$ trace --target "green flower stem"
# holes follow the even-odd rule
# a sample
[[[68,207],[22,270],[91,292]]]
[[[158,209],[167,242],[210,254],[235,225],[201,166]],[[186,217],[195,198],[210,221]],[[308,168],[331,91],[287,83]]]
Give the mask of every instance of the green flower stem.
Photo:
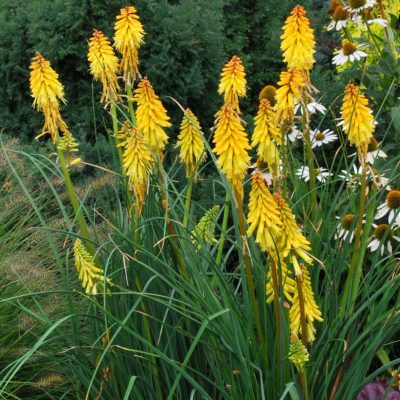
[[[136,125],[136,121],[135,114],[133,106],[133,97],[132,86],[127,84],[126,87],[126,89],[128,97],[128,107],[130,115],[131,121],[132,126],[135,127]]]
[[[307,378],[306,371],[304,370],[300,372],[299,373],[300,379],[303,390],[304,400],[309,400],[310,398],[309,394]]]
[[[79,202],[73,187],[66,161],[64,151],[57,148],[58,158],[59,156],[60,167],[63,174],[68,194],[80,229],[82,235],[86,241],[86,246],[91,256],[94,257],[96,252],[95,248],[91,241],[89,231],[87,227],[85,219],[80,208]]]
[[[217,268],[221,265],[223,253],[224,244],[226,236],[227,226],[229,217],[230,205],[230,197],[229,193],[227,193],[225,199],[224,211],[220,237],[219,242],[218,251],[216,259]]]
[[[255,320],[258,337],[259,344],[261,348],[262,357],[264,357],[264,352],[265,346],[260,314],[258,306],[257,301],[254,284],[253,274],[251,260],[249,254],[247,241],[247,237],[243,207],[243,203],[241,198],[237,194],[236,196],[239,227],[241,237],[242,241],[242,251],[244,263],[245,263],[246,277],[249,295],[251,300],[252,308]]]
[[[147,311],[143,300],[141,303],[142,313],[144,320],[144,324],[146,335],[147,341],[151,344],[150,348],[154,346],[154,342]],[[157,365],[157,358],[152,353],[151,357],[152,361],[152,369],[155,380],[158,399],[162,400],[163,398],[162,389],[161,389],[159,373]],[[137,274],[135,274],[135,283],[139,292],[143,292],[143,288],[140,282]]]
[[[113,126],[113,130],[114,138],[116,145],[121,165],[122,167],[122,159],[123,161],[122,151],[121,147],[119,145],[118,132],[119,134],[118,122],[117,111],[115,103],[111,103],[111,113]]]
[[[360,249],[363,229],[363,216],[365,211],[366,199],[366,171],[367,167],[366,162],[366,149],[359,152],[359,156],[362,166],[361,185],[361,189],[357,224],[355,232],[355,238],[353,252],[351,262],[339,308],[339,315],[343,317],[348,305],[348,315],[350,315],[353,311],[359,288],[362,272],[362,257],[360,260]]]
[[[271,255],[270,258],[270,264],[272,281],[274,293],[275,322],[276,342],[276,357],[277,365],[279,365],[282,359],[284,359],[282,350],[281,335],[281,325],[282,327],[281,318],[281,310],[279,302],[280,294],[280,290],[278,280],[278,276],[277,269],[275,261]],[[279,371],[279,368],[276,369]]]
[[[278,173],[277,177],[280,179],[274,179],[274,189],[278,191],[278,193],[282,190],[283,195],[286,199],[288,188],[287,189],[287,184],[288,178],[287,180],[288,168],[288,143],[287,134],[287,130],[284,135],[284,139],[282,141],[281,151],[282,155],[282,174],[283,175],[279,176],[279,165],[278,168]],[[275,181],[277,181],[276,186],[275,185]]]
[[[165,206],[166,210],[166,215],[167,229],[170,236],[172,250],[174,254],[177,263],[182,273],[183,277],[187,280],[189,280],[189,276],[185,265],[182,257],[180,253],[177,245],[177,241],[175,236],[175,232],[173,224],[170,218],[170,212],[168,206],[166,194],[166,190],[164,188],[165,180],[162,171],[161,161],[159,156],[157,156],[157,171],[159,179],[160,185],[160,191],[162,202]]]
[[[188,226],[188,224],[190,212],[191,199],[193,186],[195,172],[191,173],[190,173],[186,195],[185,206],[183,222],[183,225],[186,229]]]

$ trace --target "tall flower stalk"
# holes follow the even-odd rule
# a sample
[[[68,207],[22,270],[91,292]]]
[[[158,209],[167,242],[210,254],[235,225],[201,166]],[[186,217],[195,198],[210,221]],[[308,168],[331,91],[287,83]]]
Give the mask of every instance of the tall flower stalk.
[[[315,53],[315,39],[313,30],[310,25],[310,22],[306,15],[306,11],[302,6],[298,5],[293,8],[290,15],[286,20],[283,29],[281,48],[283,52],[283,57],[288,67],[289,71],[293,70],[302,75],[301,96],[297,95],[296,101],[301,104],[303,115],[303,128],[306,158],[310,173],[310,194],[312,206],[312,211],[315,212],[317,206],[316,183],[313,151],[311,146],[309,118],[307,107],[308,96],[307,91],[311,86],[309,72],[312,68],[315,61],[314,55]]]
[[[225,65],[222,71],[219,89],[219,93],[224,96],[224,104],[220,110],[216,115],[216,124],[213,141],[215,145],[213,150],[217,155],[217,165],[223,173],[231,186],[237,210],[239,229],[242,241],[242,252],[245,269],[248,291],[256,324],[256,327],[260,345],[264,348],[264,339],[262,330],[261,319],[256,297],[252,267],[247,245],[245,219],[243,209],[243,185],[244,177],[250,164],[250,158],[247,151],[251,149],[248,138],[239,115],[240,115],[239,98],[246,95],[246,86],[245,71],[242,63],[239,57],[233,56],[231,60]],[[220,246],[217,257],[217,262],[220,262],[221,253],[225,236],[226,227],[223,224],[223,229],[220,241]],[[224,212],[224,223],[227,216]],[[230,210],[225,209],[226,213]]]
[[[66,150],[65,146],[66,142],[60,144],[59,128],[68,138],[69,145],[74,145],[75,141],[62,118],[59,109],[60,101],[65,103],[63,86],[59,80],[58,75],[51,66],[50,62],[45,59],[41,54],[37,52],[31,63],[30,84],[32,97],[34,98],[33,106],[43,113],[45,119],[45,123],[42,134],[49,133],[56,147],[59,159],[60,167],[63,174],[68,194],[76,216],[77,221],[79,225],[81,233],[85,240],[88,249],[92,258],[95,254],[95,249],[91,241],[89,232],[77,197],[71,180],[65,155]]]
[[[140,46],[143,45],[145,33],[136,10],[134,6],[128,6],[121,9],[119,15],[117,15],[114,27],[115,32],[114,43],[115,48],[121,53],[121,61],[119,67],[122,73],[128,98],[128,107],[132,125],[135,126],[135,115],[133,105],[133,96],[132,87],[139,73],[139,56],[138,54]]]
[[[102,85],[102,93],[100,101],[103,103],[110,104],[111,114],[113,126],[113,135],[116,145],[121,165],[122,165],[122,152],[118,144],[118,120],[116,103],[117,101],[120,88],[117,80],[118,64],[119,66],[118,59],[114,52],[109,40],[102,31],[95,29],[94,28],[92,36],[89,41],[89,48],[87,56],[90,67],[90,72],[95,80],[99,80]]]
[[[340,314],[343,315],[347,310],[350,315],[353,311],[359,288],[362,271],[362,262],[359,258],[363,229],[363,219],[365,210],[367,189],[366,182],[367,165],[366,160],[368,145],[372,139],[375,128],[374,119],[372,112],[368,105],[368,100],[357,85],[351,83],[346,86],[341,112],[343,129],[348,136],[351,145],[356,146],[359,159],[362,168],[361,181],[361,186],[358,213],[357,226],[356,225],[353,253],[340,304]]]
[[[188,184],[185,202],[185,209],[183,221],[183,226],[187,228],[190,214],[190,207],[193,184],[196,179],[197,171],[199,164],[205,160],[204,145],[202,137],[201,128],[198,120],[190,109],[186,109],[182,121],[178,138],[177,146],[180,150],[179,156],[181,161],[185,164],[186,170],[186,176],[188,180]]]

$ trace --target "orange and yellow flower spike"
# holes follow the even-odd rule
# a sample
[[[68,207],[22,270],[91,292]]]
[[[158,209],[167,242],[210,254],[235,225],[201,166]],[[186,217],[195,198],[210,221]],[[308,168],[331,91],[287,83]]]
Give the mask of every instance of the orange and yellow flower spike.
[[[310,22],[306,16],[306,12],[303,6],[298,5],[295,6],[290,15],[286,20],[283,29],[281,46],[285,63],[287,63],[288,69],[294,69],[308,71],[310,70],[315,62],[314,54],[315,52],[315,40],[313,30],[310,26]]]
[[[224,67],[221,74],[221,78],[218,91],[219,94],[224,95],[224,104],[230,106],[235,112],[239,113],[239,97],[242,97],[246,95],[246,76],[245,72],[244,67],[240,58],[235,55],[231,59]]]
[[[248,141],[247,135],[242,125],[238,115],[230,105],[224,105],[220,111],[216,115],[217,119],[213,142],[215,146],[213,151],[218,155],[217,165],[222,171],[232,186],[240,201],[243,197],[243,180],[250,162],[250,158],[247,151],[251,148]]]
[[[62,118],[59,110],[60,102],[65,104],[64,91],[63,87],[59,80],[59,76],[51,66],[50,61],[46,60],[38,51],[32,59],[30,67],[30,84],[31,94],[34,99],[33,106],[39,111],[43,112],[45,121],[41,134],[36,137],[36,139],[48,133],[50,134],[54,145],[57,141],[59,136],[59,132],[68,133],[68,127]]]
[[[301,91],[305,84],[302,72],[297,70],[292,70],[290,71],[283,71],[280,75],[280,79],[278,83],[280,87],[277,89],[276,96],[276,102],[275,109],[277,121],[280,126],[287,120],[293,120],[294,116],[295,100],[299,100],[301,96]]]
[[[113,102],[117,99],[119,88],[117,80],[118,60],[108,38],[100,31],[94,28],[93,34],[89,41],[89,49],[87,58],[90,64],[90,71],[94,78],[101,81],[103,89],[101,98],[101,102]]]
[[[350,143],[365,152],[368,146],[368,145],[372,139],[374,130],[375,130],[374,119],[372,112],[368,105],[368,100],[362,92],[359,87],[354,84],[349,84],[345,89],[345,93],[341,110],[343,121],[343,128],[346,134],[348,135]]]
[[[168,141],[168,137],[165,131],[166,128],[171,126],[170,119],[165,108],[159,98],[155,93],[150,81],[146,78],[145,78],[140,81],[137,89],[136,89],[133,101],[137,103],[136,116],[136,126],[139,131],[143,132],[144,136],[150,147],[151,151],[158,155],[161,155]]]
[[[204,148],[204,144],[200,133],[201,129],[199,122],[197,118],[190,109],[186,109],[180,128],[180,132],[178,136],[178,141],[176,146],[180,149],[179,157],[186,167],[186,176],[190,177],[197,167],[200,162],[204,161],[205,157]]]
[[[114,43],[115,47],[122,55],[120,66],[123,76],[124,81],[129,85],[132,85],[135,80],[138,73],[139,58],[138,57],[138,50],[143,42],[143,38],[145,34],[135,7],[131,6],[120,9],[120,14],[116,17],[116,21],[114,27],[115,32]]]
[[[272,196],[261,173],[257,172],[252,174],[251,181],[252,182],[250,196],[249,207],[249,211],[247,220],[249,225],[247,233],[250,235],[256,230],[256,242],[263,251],[274,251],[277,246],[278,239],[279,239],[282,227],[282,223],[280,219],[280,212],[277,205]]]
[[[120,130],[119,138],[121,139],[120,146],[123,147],[123,156],[122,163],[124,171],[132,184],[137,206],[137,215],[141,214],[147,190],[148,176],[151,171],[152,166],[154,162],[152,155],[147,142],[142,132],[137,129],[132,127],[129,121],[125,121]]]

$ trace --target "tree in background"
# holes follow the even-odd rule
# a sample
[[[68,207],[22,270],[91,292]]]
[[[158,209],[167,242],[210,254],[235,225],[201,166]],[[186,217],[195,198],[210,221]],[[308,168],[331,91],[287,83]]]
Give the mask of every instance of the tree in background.
[[[140,52],[140,72],[150,78],[161,97],[171,95],[184,106],[194,110],[205,128],[212,125],[215,112],[220,105],[217,93],[218,75],[227,58],[233,54],[241,56],[249,73],[249,91],[253,97],[247,98],[243,105],[244,116],[255,113],[258,91],[266,84],[276,82],[281,65],[279,54],[280,26],[291,5],[289,1],[255,0],[244,2],[237,0],[134,0],[134,4],[140,14],[146,32],[145,43]],[[66,97],[69,102],[63,109],[63,114],[74,134],[89,141],[94,139],[95,128],[100,131],[105,129],[104,113],[92,100],[92,93],[96,97],[100,89],[98,85],[92,83],[86,58],[87,42],[93,27],[100,29],[111,38],[113,34],[113,25],[109,23],[108,15],[117,15],[119,9],[128,3],[120,0],[54,0],[50,2],[43,0],[33,0],[28,3],[23,0],[8,1],[0,0],[0,78],[3,83],[0,88],[0,127],[10,134],[25,138],[33,138],[40,128],[40,122],[32,109],[28,85],[28,62],[36,50],[52,61],[65,87]],[[179,126],[181,112],[172,100],[164,99],[175,126]]]

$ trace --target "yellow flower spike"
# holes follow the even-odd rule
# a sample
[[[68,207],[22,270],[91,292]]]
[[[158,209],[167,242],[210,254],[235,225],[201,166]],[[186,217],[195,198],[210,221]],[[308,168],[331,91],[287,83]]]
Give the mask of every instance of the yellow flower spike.
[[[301,96],[301,91],[305,84],[304,80],[304,76],[302,72],[297,70],[293,70],[289,71],[285,71],[281,72],[280,77],[278,84],[280,86],[277,90],[276,95],[276,104],[274,108],[278,124],[281,125],[289,119],[293,120],[294,116],[295,100],[298,100]]]
[[[279,164],[279,153],[275,143],[272,141],[275,140],[278,144],[282,144],[282,133],[280,129],[275,126],[276,120],[275,114],[268,100],[263,98],[260,103],[258,113],[254,120],[255,127],[252,139],[252,147],[255,149],[258,145],[257,154],[260,160],[267,163],[271,171],[275,171],[275,167]]]
[[[252,174],[251,181],[252,181],[249,204],[249,211],[247,220],[249,225],[247,233],[250,235],[256,230],[256,242],[263,251],[274,251],[277,246],[277,241],[281,233],[282,223],[280,219],[280,212],[271,194],[261,173],[256,172]]]
[[[94,261],[92,257],[87,251],[80,239],[76,239],[74,246],[74,253],[75,265],[79,274],[79,278],[82,282],[82,286],[87,294],[98,294],[97,286],[103,286],[104,282],[103,270],[95,266]]]
[[[312,263],[312,258],[308,253],[311,249],[309,241],[304,236],[300,230],[295,220],[295,218],[291,210],[285,200],[276,192],[273,197],[280,211],[280,217],[282,224],[282,229],[280,238],[278,245],[279,252],[282,258],[286,258],[289,254],[293,265],[298,274],[299,268],[297,258],[298,255],[305,263],[310,264]]]
[[[275,259],[275,264],[278,269],[280,269],[280,274],[282,277],[283,294],[288,301],[292,301],[292,296],[296,289],[296,283],[292,277],[292,273],[287,267],[286,263],[281,260],[280,261],[281,257]],[[275,297],[274,292],[274,287],[273,285],[271,269],[270,268],[267,274],[266,295],[266,299],[267,303],[273,302]]]
[[[214,236],[215,227],[217,222],[220,206],[216,205],[208,210],[201,218],[191,233],[192,237],[192,243],[197,246],[197,250],[201,250],[201,240],[205,243],[210,244],[217,242]]]
[[[289,354],[288,358],[291,363],[293,363],[299,372],[303,372],[305,364],[309,361],[309,354],[306,347],[304,346],[302,342],[296,335],[292,335],[289,350]]]
[[[247,135],[239,117],[232,107],[228,105],[224,105],[220,111],[216,115],[216,127],[213,140],[215,146],[213,150],[218,156],[217,165],[222,171],[232,186],[239,199],[243,199],[243,180],[250,162],[250,158],[247,151],[251,148],[248,141]]]
[[[103,89],[101,98],[101,102],[108,102],[117,100],[119,88],[117,80],[118,60],[108,38],[100,31],[94,28],[93,34],[89,41],[89,49],[87,57],[90,65],[90,71],[94,78],[101,81]]]
[[[297,278],[302,280],[302,289],[304,301],[304,310],[307,327],[307,338],[309,342],[315,341],[315,334],[314,321],[323,321],[322,315],[316,302],[315,301],[308,268],[301,264],[301,271]],[[299,294],[297,290],[294,293],[291,307],[289,311],[291,331],[295,334],[301,333],[301,320],[300,309]]]
[[[361,91],[359,87],[354,84],[350,84],[346,86],[341,112],[343,120],[343,128],[346,134],[348,135],[350,143],[363,151],[367,149],[368,145],[372,139],[374,130],[375,130],[374,119],[372,112],[368,105],[368,100]]]
[[[315,40],[313,30],[310,26],[310,22],[306,16],[306,10],[298,4],[292,11],[290,15],[286,20],[283,29],[281,48],[282,49],[285,63],[287,63],[288,69],[295,69],[309,71],[315,62],[314,54],[315,52]]]
[[[244,67],[241,60],[238,56],[234,55],[229,62],[227,62],[222,71],[221,76],[221,80],[219,86],[218,93],[224,96],[224,101],[225,105],[229,105],[238,113],[240,112],[239,107],[239,97],[242,97],[246,95],[246,76],[245,72]]]
[[[148,176],[151,170],[154,161],[147,142],[142,132],[135,128],[132,128],[129,121],[125,121],[120,130],[119,137],[122,140],[120,144],[124,149],[123,152],[123,162],[124,173],[128,176],[130,181],[132,184],[137,206],[138,214],[141,214],[147,190]]]
[[[135,92],[133,101],[137,103],[136,116],[136,126],[138,130],[143,132],[146,140],[149,144],[151,150],[160,156],[168,141],[168,137],[164,129],[171,126],[167,112],[159,98],[155,93],[151,84],[147,78],[143,78],[140,82]]]
[[[180,150],[179,156],[181,160],[186,166],[186,176],[190,177],[195,170],[199,163],[205,161],[204,145],[201,134],[201,128],[198,120],[190,109],[186,109],[180,128],[180,132],[178,136],[178,141],[176,145]]]
[[[71,132],[66,132],[63,136],[59,138],[57,145],[58,149],[63,151],[66,152],[67,158],[67,162],[69,166],[75,165],[81,161],[80,159],[72,159],[72,154],[77,153],[78,153],[79,149],[79,145],[78,143],[73,136]]]
[[[134,6],[128,6],[121,9],[119,14],[116,18],[116,22],[114,26],[115,33],[114,42],[115,47],[122,55],[120,66],[120,68],[123,73],[123,79],[128,85],[132,85],[135,80],[138,73],[138,67],[139,61],[138,54],[138,50],[143,42],[143,38],[145,33]]]
[[[59,81],[59,76],[51,66],[50,62],[43,57],[38,51],[32,59],[30,67],[30,88],[32,97],[34,98],[33,107],[44,114],[45,122],[41,134],[36,137],[36,139],[48,133],[50,134],[54,144],[58,139],[59,131],[67,134],[68,128],[61,116],[59,109],[59,102],[67,103],[64,97],[64,90],[62,85]]]

